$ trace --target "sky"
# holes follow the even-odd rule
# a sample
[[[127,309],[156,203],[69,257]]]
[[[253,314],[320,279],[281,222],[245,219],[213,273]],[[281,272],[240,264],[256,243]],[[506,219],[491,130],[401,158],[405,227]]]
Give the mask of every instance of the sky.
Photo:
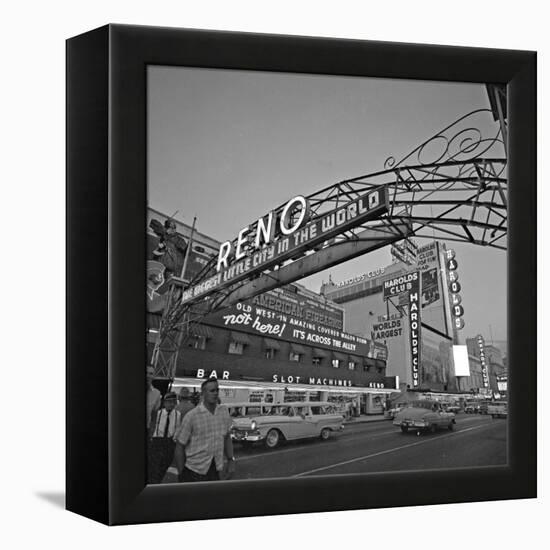
[[[149,66],[148,74],[148,205],[170,216],[178,210],[176,218],[190,225],[196,215],[198,231],[221,241],[232,240],[240,230],[297,194],[307,195],[342,180],[383,170],[385,160],[390,156],[400,159],[429,137],[470,111],[489,106],[484,85],[436,82],[192,68]],[[463,338],[483,333],[487,340],[506,340],[506,251],[453,242],[447,245],[455,250],[462,291],[465,327],[461,333]],[[301,281],[308,288],[317,291],[330,274],[335,282],[391,263],[389,249],[385,248],[331,268]]]

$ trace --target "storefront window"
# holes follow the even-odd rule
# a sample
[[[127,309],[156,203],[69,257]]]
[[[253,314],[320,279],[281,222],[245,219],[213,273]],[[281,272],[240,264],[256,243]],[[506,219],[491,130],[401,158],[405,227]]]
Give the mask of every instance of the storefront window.
[[[289,359],[289,361],[298,362],[300,362],[300,354],[294,353],[295,352],[290,352]]]
[[[332,359],[332,367],[335,368],[340,368],[340,360],[336,359]]]
[[[235,354],[242,355],[244,350],[244,344],[232,341],[231,341],[229,345],[228,353],[231,354]]]
[[[189,342],[189,346],[195,349],[201,350],[205,350],[206,346],[206,337],[202,336],[193,336]]]
[[[272,349],[266,349],[264,353],[265,358],[268,359],[274,359],[275,357],[276,350]]]
[[[288,391],[284,396],[284,402],[306,401],[306,392],[304,391]]]
[[[348,369],[351,370],[355,370],[356,366],[356,363],[352,361],[348,362]]]
[[[312,364],[318,366],[322,365],[321,364],[321,358],[319,357],[313,357],[312,360]]]

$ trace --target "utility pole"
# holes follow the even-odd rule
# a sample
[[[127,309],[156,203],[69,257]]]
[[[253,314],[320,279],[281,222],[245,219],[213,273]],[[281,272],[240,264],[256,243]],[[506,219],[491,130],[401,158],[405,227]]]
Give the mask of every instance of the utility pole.
[[[195,228],[196,220],[196,216],[194,216],[191,231],[189,240],[184,260],[184,263],[182,269],[181,278],[185,280],[185,274],[191,249],[192,249],[192,246]]]

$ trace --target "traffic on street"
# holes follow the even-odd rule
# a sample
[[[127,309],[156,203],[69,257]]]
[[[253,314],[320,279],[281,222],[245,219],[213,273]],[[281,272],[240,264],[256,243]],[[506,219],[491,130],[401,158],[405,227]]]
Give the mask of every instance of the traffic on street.
[[[413,431],[404,433],[388,419],[346,423],[345,429],[327,440],[311,439],[287,442],[275,449],[269,449],[263,445],[243,446],[238,443],[234,444],[236,461],[234,480],[315,476],[439,469],[505,465],[507,461],[506,446],[507,420],[489,416],[459,413],[453,429],[418,434]],[[176,483],[175,468],[169,468],[163,483]]]

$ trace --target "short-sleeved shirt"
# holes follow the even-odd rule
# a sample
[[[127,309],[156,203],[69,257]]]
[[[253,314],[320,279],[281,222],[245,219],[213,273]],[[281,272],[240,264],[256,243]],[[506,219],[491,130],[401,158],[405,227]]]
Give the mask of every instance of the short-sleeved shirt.
[[[187,413],[195,408],[195,405],[189,400],[183,400],[176,406],[176,410],[180,412],[181,416],[182,417],[186,415]]]
[[[217,406],[213,414],[202,403],[184,415],[179,429],[174,438],[176,442],[185,446],[186,461],[185,466],[198,474],[205,475],[208,471],[212,461],[214,458],[217,471],[223,470],[224,439],[230,430],[232,422],[227,407],[221,405]]]

